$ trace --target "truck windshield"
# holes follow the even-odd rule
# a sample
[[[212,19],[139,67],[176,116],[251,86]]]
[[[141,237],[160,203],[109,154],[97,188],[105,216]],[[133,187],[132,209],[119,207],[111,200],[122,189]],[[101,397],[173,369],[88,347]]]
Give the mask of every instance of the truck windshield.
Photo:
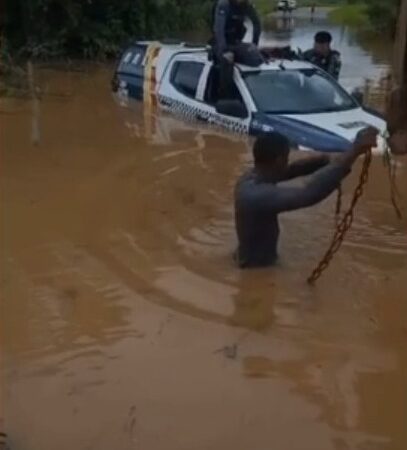
[[[279,114],[305,114],[343,111],[357,108],[358,105],[351,96],[325,73],[317,69],[312,68],[301,70],[278,70],[247,72],[242,74],[259,111],[266,113]]]

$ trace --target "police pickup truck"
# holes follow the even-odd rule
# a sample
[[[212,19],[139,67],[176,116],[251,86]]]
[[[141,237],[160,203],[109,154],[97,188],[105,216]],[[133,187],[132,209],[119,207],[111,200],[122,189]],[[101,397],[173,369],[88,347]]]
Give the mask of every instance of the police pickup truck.
[[[135,42],[124,51],[117,65],[112,83],[113,91],[120,96],[144,102],[148,108],[164,110],[188,120],[205,122],[238,133],[256,135],[277,131],[287,136],[294,147],[303,150],[315,150],[325,152],[343,152],[349,150],[358,131],[369,125],[377,127],[383,135],[386,130],[386,123],[380,115],[366,108],[327,73],[306,61],[270,58],[258,67],[252,67],[236,64],[234,70],[234,81],[231,98],[220,100],[217,94],[218,69],[208,57],[208,50],[204,47],[196,47],[181,43],[167,44],[150,42]],[[383,147],[383,139],[379,137],[378,148]]]

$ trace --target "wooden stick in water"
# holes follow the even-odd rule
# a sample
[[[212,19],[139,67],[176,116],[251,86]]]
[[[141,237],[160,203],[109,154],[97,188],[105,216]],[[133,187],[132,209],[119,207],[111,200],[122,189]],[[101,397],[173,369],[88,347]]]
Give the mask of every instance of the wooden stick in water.
[[[27,72],[30,94],[32,101],[32,112],[31,135],[31,141],[33,145],[39,145],[40,141],[40,102],[35,84],[34,72],[34,68],[32,63],[30,59],[27,62]]]

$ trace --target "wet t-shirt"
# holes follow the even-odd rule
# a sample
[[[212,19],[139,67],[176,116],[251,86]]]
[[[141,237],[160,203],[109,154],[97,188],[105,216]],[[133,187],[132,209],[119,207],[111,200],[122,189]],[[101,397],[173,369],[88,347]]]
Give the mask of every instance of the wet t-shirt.
[[[316,158],[309,161],[301,161],[291,164],[283,181],[276,183],[264,182],[253,169],[246,173],[238,180],[235,190],[235,224],[239,244],[236,254],[237,261],[240,267],[245,268],[270,266],[277,260],[277,247],[279,232],[278,214],[285,211],[289,211],[314,205],[332,193],[350,170],[339,163],[328,163],[327,158]],[[307,177],[305,185],[300,186],[291,180],[297,177],[311,174],[316,173]]]

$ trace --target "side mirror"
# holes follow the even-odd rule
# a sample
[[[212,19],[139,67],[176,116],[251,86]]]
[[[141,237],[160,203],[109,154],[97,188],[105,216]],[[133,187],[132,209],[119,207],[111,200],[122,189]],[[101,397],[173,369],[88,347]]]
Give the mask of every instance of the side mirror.
[[[230,116],[238,118],[247,118],[248,114],[246,107],[242,102],[236,99],[224,99],[217,102],[215,107],[217,112],[223,115]]]
[[[360,90],[356,89],[354,90],[353,90],[351,94],[354,99],[362,106],[364,102],[364,95]]]

